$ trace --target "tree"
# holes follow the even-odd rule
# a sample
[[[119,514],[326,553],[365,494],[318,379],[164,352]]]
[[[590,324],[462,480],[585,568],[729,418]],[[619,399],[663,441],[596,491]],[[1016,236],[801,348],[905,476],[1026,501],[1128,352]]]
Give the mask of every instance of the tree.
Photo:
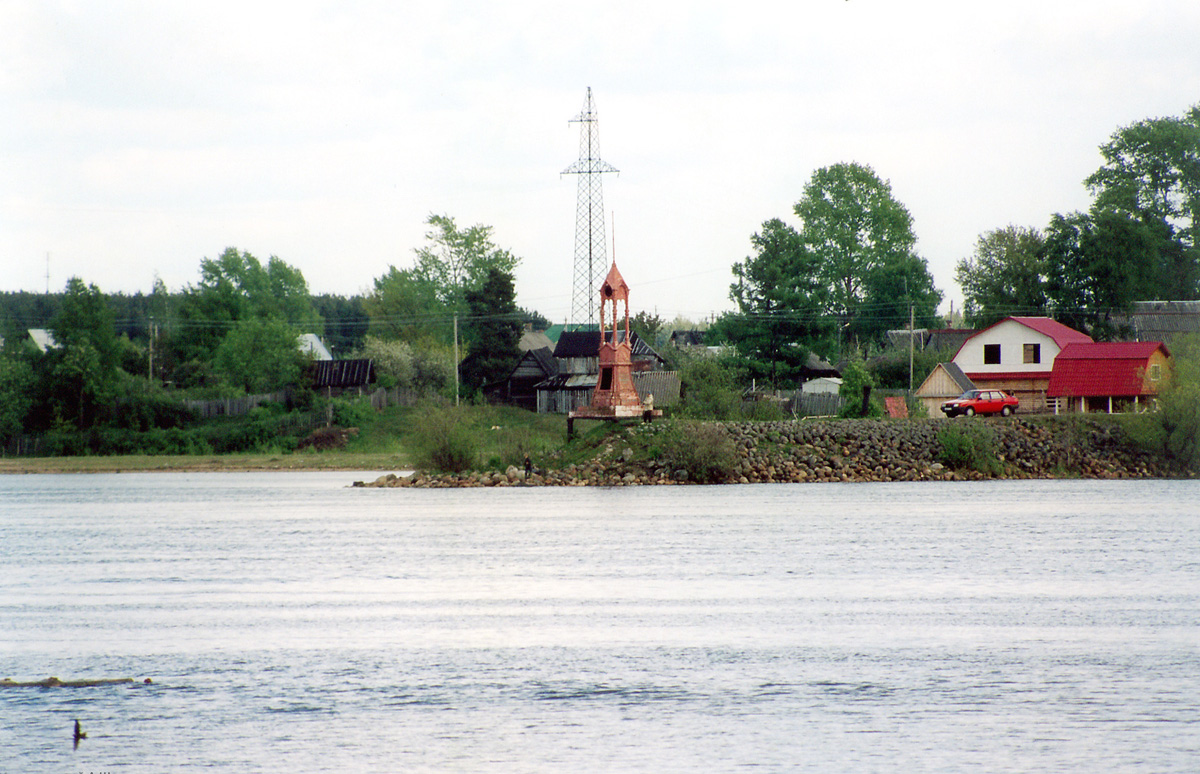
[[[1086,214],[1054,215],[1046,232],[1044,254],[1047,273],[1046,294],[1056,320],[1086,332],[1098,339],[1110,339],[1121,333],[1114,318],[1126,314],[1134,301],[1145,297],[1156,284],[1155,277],[1160,245],[1150,226],[1125,214],[1109,210]]]
[[[934,319],[941,294],[935,289],[924,259],[917,257],[911,215],[893,196],[889,184],[878,177],[870,167],[854,163],[841,163],[815,171],[794,211],[803,223],[799,240],[814,262],[816,277],[827,295],[827,312],[837,317],[848,335],[869,340],[880,338],[887,328],[907,325],[910,304],[916,318],[926,325]]]
[[[469,309],[467,328],[469,353],[462,363],[462,378],[468,389],[480,390],[485,386],[502,380],[511,372],[520,358],[519,342],[521,335],[520,314],[515,302],[514,280],[511,274],[492,266],[488,271],[481,286],[467,292],[466,299]]]
[[[298,330],[280,318],[252,318],[237,321],[233,329],[221,340],[213,359],[214,366],[225,375],[230,385],[251,394],[259,394],[276,390],[298,381],[307,357],[297,348]]]
[[[964,293],[964,315],[969,325],[982,328],[1011,315],[1045,315],[1047,301],[1045,292],[1046,272],[1043,253],[1045,241],[1038,229],[1010,225],[1003,228],[986,232],[979,237],[972,257],[960,260],[956,268],[956,279]]]
[[[665,322],[658,315],[642,310],[633,315],[630,319],[631,330],[640,338],[652,346],[658,346],[658,336]]]
[[[777,385],[794,382],[806,362],[809,348],[828,342],[829,326],[823,315],[827,290],[815,280],[819,270],[814,253],[806,249],[800,236],[793,228],[776,218],[763,223],[761,231],[750,236],[755,254],[734,265],[732,270],[736,280],[730,287],[730,297],[737,305],[737,313],[723,315],[713,327],[713,335],[733,343],[744,357],[753,377],[767,379]]]
[[[398,269],[393,265],[386,274],[374,280],[374,289],[362,302],[370,320],[370,329],[375,336],[399,339],[411,343],[441,340],[450,341],[451,321],[454,314],[445,308],[439,299],[435,286],[410,269]]]
[[[35,378],[33,370],[29,364],[18,358],[0,354],[0,443],[4,443],[22,433],[25,419],[33,405],[33,392],[35,384]]]
[[[112,313],[105,297],[95,285],[85,285],[79,277],[72,277],[67,284],[60,308],[50,327],[57,347],[46,356],[54,382],[51,401],[61,419],[74,421],[79,429],[84,429],[96,422],[98,409],[108,404],[117,376],[118,345]]]
[[[447,215],[431,215],[425,221],[430,228],[426,234],[427,244],[416,250],[417,261],[413,271],[414,280],[432,285],[438,299],[448,310],[465,311],[467,291],[481,286],[492,268],[511,275],[519,263],[519,259],[508,251],[498,248],[491,240],[492,227],[477,224],[464,229],[458,228],[453,218]]]
[[[265,266],[250,253],[229,247],[216,259],[204,259],[201,263],[201,279],[197,286],[186,288],[179,310],[182,326],[177,346],[181,360],[209,359],[229,331],[241,320],[270,318],[283,321],[301,330],[321,331],[321,323],[314,311],[307,284],[301,272],[275,256],[271,257]]]
[[[1162,241],[1159,250],[1159,287],[1153,295],[1184,300],[1200,297],[1200,252],[1198,246],[1200,223],[1200,109],[1199,105],[1191,108],[1181,117],[1147,119],[1119,129],[1100,150],[1105,163],[1084,182],[1095,196],[1094,210],[1122,213],[1146,223]]]

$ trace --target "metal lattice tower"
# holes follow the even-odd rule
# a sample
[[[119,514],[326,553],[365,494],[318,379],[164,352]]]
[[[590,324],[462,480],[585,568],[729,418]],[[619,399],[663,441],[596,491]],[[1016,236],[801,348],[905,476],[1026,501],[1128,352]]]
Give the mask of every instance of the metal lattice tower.
[[[571,312],[571,323],[592,325],[596,324],[597,291],[608,269],[605,236],[605,225],[601,174],[619,171],[599,158],[598,120],[589,86],[584,109],[571,122],[581,122],[580,152],[579,159],[561,173],[578,175],[574,279]]]

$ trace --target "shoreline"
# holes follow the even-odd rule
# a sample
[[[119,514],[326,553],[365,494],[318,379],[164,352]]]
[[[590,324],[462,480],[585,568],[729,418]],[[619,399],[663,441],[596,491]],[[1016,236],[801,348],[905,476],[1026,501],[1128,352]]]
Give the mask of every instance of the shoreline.
[[[330,454],[312,453],[248,455],[159,456],[143,455],[104,457],[99,456],[81,457],[0,458],[0,475],[75,474],[142,472],[146,473],[294,472],[389,470],[412,469],[399,455],[384,453],[339,453]]]

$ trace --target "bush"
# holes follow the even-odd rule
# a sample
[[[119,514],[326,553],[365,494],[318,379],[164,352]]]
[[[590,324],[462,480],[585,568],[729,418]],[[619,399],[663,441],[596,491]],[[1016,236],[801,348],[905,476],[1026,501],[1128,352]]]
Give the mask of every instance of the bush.
[[[415,412],[416,420],[413,435],[417,465],[438,471],[456,473],[473,468],[476,463],[479,445],[468,423],[466,412],[458,407],[434,407],[424,406]]]
[[[335,398],[331,400],[332,418],[333,424],[342,427],[360,427],[367,424],[374,418],[375,410],[368,398],[359,397],[357,398]]]
[[[863,391],[874,387],[874,381],[861,358],[855,357],[849,361],[842,371],[842,384],[839,389],[839,394],[845,401],[838,415],[844,418],[871,418],[884,416],[885,412],[881,403],[877,397],[870,397],[865,412],[863,410]]]
[[[981,421],[963,420],[948,425],[937,432],[937,439],[940,447],[939,460],[949,467],[956,469],[969,469],[991,475],[999,473],[1000,467],[997,451],[998,445],[995,432]]]
[[[672,425],[663,437],[661,447],[663,460],[672,472],[680,470],[686,471],[689,480],[701,483],[722,483],[731,477],[737,461],[737,450],[733,440],[723,426],[717,424],[696,422],[680,422]]]
[[[680,372],[682,396],[680,414],[695,419],[728,420],[738,418],[741,412],[741,394],[736,385],[738,373],[727,362],[719,358],[704,357],[695,359],[687,363]]]

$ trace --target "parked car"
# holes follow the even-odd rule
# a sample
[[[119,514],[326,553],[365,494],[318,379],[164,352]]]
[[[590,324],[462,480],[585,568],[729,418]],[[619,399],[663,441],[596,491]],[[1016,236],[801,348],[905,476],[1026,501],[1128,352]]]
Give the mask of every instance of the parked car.
[[[941,411],[945,413],[947,417],[953,417],[959,415],[991,414],[998,413],[1004,416],[1010,415],[1017,410],[1019,402],[1015,396],[1001,390],[969,390],[955,399],[944,402],[941,406]]]

